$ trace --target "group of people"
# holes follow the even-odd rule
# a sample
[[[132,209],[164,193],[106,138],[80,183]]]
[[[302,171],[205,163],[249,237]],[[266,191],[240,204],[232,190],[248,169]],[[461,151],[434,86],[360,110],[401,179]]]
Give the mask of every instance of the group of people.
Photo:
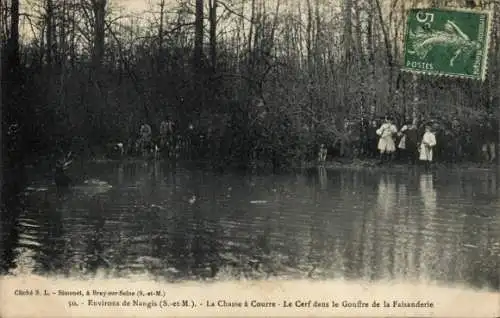
[[[433,150],[437,144],[436,136],[430,125],[426,125],[424,134],[419,138],[417,127],[414,122],[403,125],[400,130],[398,130],[391,117],[385,117],[385,119],[381,126],[375,131],[379,139],[377,144],[377,148],[380,154],[380,162],[393,161],[396,151],[400,150],[401,158],[406,159],[411,163],[415,163],[417,158],[428,167],[433,160]]]
[[[353,142],[347,146],[353,148],[354,157],[358,155],[381,159],[381,163],[392,162],[396,160],[402,163],[414,164],[421,162],[428,168],[433,161],[448,162],[457,162],[461,160],[472,160],[483,158],[492,163],[496,158],[497,129],[494,125],[494,121],[479,121],[480,125],[476,127],[472,123],[460,125],[455,124],[455,119],[449,127],[446,122],[431,120],[427,121],[419,120],[425,124],[417,126],[416,121],[407,121],[398,129],[393,118],[386,115],[381,121],[362,121],[358,126],[354,126],[352,131],[360,133],[352,138]],[[154,134],[150,125],[146,123],[141,124],[137,137],[128,146],[135,152],[144,156],[157,155],[161,154],[171,158],[179,158],[180,152],[185,153],[192,150],[197,151],[196,154],[205,153],[199,149],[211,148],[218,149],[215,145],[219,139],[229,137],[211,133],[214,127],[209,125],[207,132],[200,128],[195,129],[192,124],[181,131],[171,119],[165,119],[160,124],[158,134]],[[324,143],[320,145],[317,158],[320,163],[325,162],[330,148],[335,152],[337,145],[327,138],[322,138]],[[242,133],[233,129],[234,133]],[[469,154],[474,154],[474,158]]]
[[[176,143],[174,131],[174,125],[173,121],[167,119],[161,122],[158,136],[153,136],[153,131],[150,125],[146,123],[141,124],[137,138],[132,147],[135,152],[142,155],[144,157],[151,155],[158,156],[160,152],[164,152],[168,155],[173,155]]]
[[[411,164],[416,164],[419,160],[428,168],[434,160],[437,143],[436,131],[430,124],[420,128],[413,122],[408,122],[398,129],[391,117],[386,116],[380,125],[375,119],[359,131],[367,135],[364,137],[360,138],[360,143],[355,145],[359,146],[360,154],[373,158],[380,158],[380,163],[391,162],[397,158],[399,161]],[[318,153],[318,160],[321,164],[326,161],[328,150],[325,144],[321,144]]]

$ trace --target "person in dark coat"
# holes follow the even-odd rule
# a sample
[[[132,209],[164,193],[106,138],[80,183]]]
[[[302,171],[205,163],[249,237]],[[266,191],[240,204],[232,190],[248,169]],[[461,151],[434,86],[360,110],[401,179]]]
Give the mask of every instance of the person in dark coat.
[[[418,153],[418,133],[416,125],[413,123],[409,122],[403,126],[398,134],[399,134],[401,138],[398,147],[401,152],[401,156],[402,160],[406,161],[410,164],[415,164],[417,159]]]
[[[483,127],[483,136],[482,149],[483,155],[486,161],[491,163],[495,162],[496,156],[496,146],[498,142],[498,129],[496,124],[496,120],[493,116],[489,116],[485,120],[485,124]]]
[[[368,154],[370,158],[376,158],[378,154],[377,146],[378,140],[378,136],[376,132],[378,128],[378,124],[376,120],[372,120],[369,125],[367,129],[367,132]]]

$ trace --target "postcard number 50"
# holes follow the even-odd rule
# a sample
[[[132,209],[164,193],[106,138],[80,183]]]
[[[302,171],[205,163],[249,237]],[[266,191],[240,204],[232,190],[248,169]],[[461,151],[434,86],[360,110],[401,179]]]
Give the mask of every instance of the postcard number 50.
[[[430,23],[432,23],[434,19],[434,14],[432,13],[425,13],[421,11],[420,11],[416,13],[416,18],[419,23],[425,23],[426,26],[430,27]]]

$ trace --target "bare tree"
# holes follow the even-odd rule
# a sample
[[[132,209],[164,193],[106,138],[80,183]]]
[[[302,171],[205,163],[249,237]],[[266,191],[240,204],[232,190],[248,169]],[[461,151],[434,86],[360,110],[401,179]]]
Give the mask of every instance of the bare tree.
[[[46,3],[46,46],[47,46],[46,50],[47,64],[50,67],[52,64],[53,50],[54,43],[53,42],[54,24],[53,21],[54,17],[53,2],[52,0],[47,0]]]
[[[414,110],[415,116],[437,114],[442,118],[469,113],[477,114],[485,111],[478,89],[488,88],[492,101],[499,93],[498,32],[494,31],[491,46],[488,82],[483,86],[437,78],[419,81],[398,72],[398,62],[402,52],[404,13],[409,5],[421,5],[429,1],[415,0],[410,3],[402,0],[359,0],[333,1],[311,0],[300,2],[253,0],[166,1],[158,0],[156,8],[137,15],[115,11],[110,3],[102,0],[32,0],[32,10],[29,14],[31,35],[21,46],[23,61],[9,64],[37,68],[33,80],[37,88],[32,90],[33,98],[41,104],[36,106],[48,119],[54,117],[54,125],[45,125],[44,130],[48,136],[96,134],[115,138],[113,134],[129,134],[145,114],[153,124],[166,108],[185,124],[197,120],[201,109],[205,111],[208,123],[217,114],[229,115],[238,108],[241,123],[248,124],[245,113],[252,111],[245,106],[256,97],[264,97],[267,112],[277,118],[271,127],[281,132],[285,141],[297,135],[312,136],[320,135],[332,142],[350,139],[344,128],[347,119],[377,116],[389,111],[402,116]],[[12,43],[19,19],[10,18],[16,0],[7,12],[2,11],[3,30],[10,38],[4,46],[4,53],[16,50]],[[278,132],[273,132],[269,147],[278,147]],[[285,129],[276,123],[286,119],[293,123]],[[8,59],[19,58],[19,53],[9,55]],[[394,90],[399,90],[399,98],[394,98]],[[413,102],[414,96],[419,96],[418,104]],[[49,110],[61,117],[49,116]],[[436,103],[443,107],[427,107]],[[496,14],[495,27],[500,23]],[[97,143],[106,138],[95,138]]]
[[[212,72],[215,73],[217,68],[217,12],[218,0],[209,0],[209,7],[210,35],[210,54],[211,60]]]
[[[94,38],[93,47],[92,62],[94,70],[99,70],[104,56],[104,52],[105,48],[104,46],[105,40],[105,26],[106,4],[106,0],[91,0],[92,10],[94,17]]]
[[[2,210],[2,215],[7,209],[11,214],[16,207],[11,204],[15,204],[17,195],[23,186],[25,157],[23,136],[26,128],[26,123],[23,122],[23,109],[20,108],[23,97],[23,82],[22,69],[20,57],[19,32],[19,0],[11,0],[10,10],[10,25],[9,36],[4,47],[2,49],[2,107],[2,165],[2,204],[6,204],[7,208]]]

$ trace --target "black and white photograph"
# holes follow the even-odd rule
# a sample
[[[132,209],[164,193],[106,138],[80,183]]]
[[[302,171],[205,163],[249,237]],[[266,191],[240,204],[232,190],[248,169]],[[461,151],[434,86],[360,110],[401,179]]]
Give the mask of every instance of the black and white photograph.
[[[1,128],[0,317],[265,316],[382,317],[397,316],[500,317],[500,0],[0,0],[1,61]],[[476,26],[463,13],[484,13]],[[437,70],[436,65],[459,69],[456,73]],[[442,21],[440,8],[449,8]],[[462,76],[470,71],[476,78]]]

